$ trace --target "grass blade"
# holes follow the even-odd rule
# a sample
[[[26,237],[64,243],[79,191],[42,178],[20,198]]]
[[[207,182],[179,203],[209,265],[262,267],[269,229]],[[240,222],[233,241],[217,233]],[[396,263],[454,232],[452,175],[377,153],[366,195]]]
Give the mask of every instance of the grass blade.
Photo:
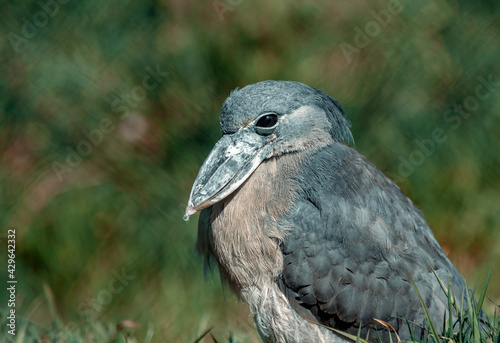
[[[361,323],[360,321],[360,326],[359,326],[357,335],[356,339],[356,343],[359,343],[360,342],[361,328]]]
[[[148,327],[147,333],[145,338],[144,343],[150,343],[153,337],[154,333],[154,329],[153,325],[149,324]]]
[[[357,342],[366,343],[370,343],[369,341],[353,335],[339,330],[322,324],[314,321],[308,320],[309,322],[323,327],[329,330],[337,333],[343,336],[348,338],[353,341]],[[360,333],[361,332],[358,332],[358,336]]]
[[[218,342],[215,337],[214,337],[212,333],[210,333],[210,335],[214,343],[218,343]]]
[[[451,338],[453,337],[453,324],[452,300],[451,294],[449,291],[447,295],[448,301],[448,311],[449,309],[448,318],[448,337]],[[449,279],[448,281],[448,288],[450,288]]]
[[[486,294],[487,289],[489,284],[492,271],[493,265],[491,265],[487,276],[478,300],[476,311],[476,315],[479,315],[481,311]]]
[[[476,313],[472,305],[473,301],[471,301],[471,299],[472,295],[468,292],[466,292],[466,297],[468,308],[468,315],[470,316],[469,323],[472,327],[471,333],[473,337],[473,342],[476,343],[480,343],[479,323],[477,319]]]
[[[214,328],[212,327],[209,328],[202,333],[194,342],[194,343],[198,343]]]
[[[427,308],[415,283],[408,270],[406,270],[408,276],[418,296],[420,302],[423,309],[429,325],[430,327],[433,339],[436,343],[441,343],[441,341],[432,321]]]
[[[460,316],[461,312],[462,314],[461,310],[456,302],[456,299],[454,295],[453,289],[449,284],[449,288],[446,287],[443,282],[437,274],[430,264],[429,265],[430,268],[437,280],[444,293],[449,297],[451,296],[452,305]]]

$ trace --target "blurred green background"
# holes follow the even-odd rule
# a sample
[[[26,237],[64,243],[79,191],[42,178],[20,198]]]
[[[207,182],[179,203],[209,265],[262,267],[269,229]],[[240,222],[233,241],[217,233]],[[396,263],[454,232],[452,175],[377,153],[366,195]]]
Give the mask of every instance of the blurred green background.
[[[297,80],[332,94],[345,108],[356,142],[355,148],[370,159],[422,209],[439,242],[471,287],[480,288],[492,262],[494,271],[487,296],[500,304],[500,134],[500,3],[496,1],[377,1],[311,2],[227,0],[205,1],[81,1],[30,0],[0,2],[0,153],[0,289],[0,336],[6,337],[7,291],[7,229],[16,229],[17,328],[26,330],[25,342],[42,337],[48,341],[63,341],[74,334],[90,339],[100,330],[113,337],[116,323],[128,330],[139,341],[179,342],[192,342],[208,328],[220,342],[232,335],[239,341],[258,341],[247,307],[221,288],[217,277],[205,284],[202,265],[194,255],[197,215],[186,223],[181,218],[197,170],[220,135],[218,120],[221,103],[233,88],[266,79]]]

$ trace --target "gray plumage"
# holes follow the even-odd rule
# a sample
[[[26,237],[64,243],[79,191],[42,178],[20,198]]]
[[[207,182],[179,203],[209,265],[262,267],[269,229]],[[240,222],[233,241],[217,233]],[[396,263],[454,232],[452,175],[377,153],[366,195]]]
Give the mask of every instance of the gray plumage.
[[[197,248],[209,267],[214,262],[219,268],[221,276],[239,296],[249,303],[259,333],[265,342],[299,342],[344,342],[345,338],[323,327],[328,326],[356,335],[360,329],[363,338],[370,332],[370,340],[388,339],[389,331],[375,319],[389,323],[404,340],[409,338],[407,320],[418,325],[412,328],[417,335],[426,334],[418,327],[425,323],[425,316],[409,278],[408,272],[415,282],[435,323],[441,324],[449,304],[431,270],[431,265],[443,281],[449,282],[455,293],[461,295],[467,288],[463,279],[441,249],[418,208],[402,193],[398,187],[363,156],[346,144],[352,140],[349,123],[340,104],[327,94],[301,83],[286,81],[264,81],[233,91],[223,105],[220,120],[223,135],[203,165],[193,186],[186,212],[188,216],[201,210]]]

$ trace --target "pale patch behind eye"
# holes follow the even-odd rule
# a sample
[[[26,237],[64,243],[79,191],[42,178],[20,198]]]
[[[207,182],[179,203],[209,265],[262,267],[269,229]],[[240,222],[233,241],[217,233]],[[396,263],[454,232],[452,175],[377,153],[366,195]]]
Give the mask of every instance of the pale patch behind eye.
[[[289,114],[283,115],[280,119],[280,130],[281,136],[278,140],[273,154],[276,156],[286,153],[306,150],[312,148],[319,148],[327,145],[333,142],[330,132],[332,126],[324,110],[316,106],[307,105],[301,107]]]

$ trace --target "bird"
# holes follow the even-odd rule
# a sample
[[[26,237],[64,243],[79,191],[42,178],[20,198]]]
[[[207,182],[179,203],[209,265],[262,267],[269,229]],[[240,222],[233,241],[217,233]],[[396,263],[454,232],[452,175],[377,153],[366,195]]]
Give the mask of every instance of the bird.
[[[352,341],[343,333],[361,337],[373,342],[422,337],[427,334],[426,317],[417,290],[434,324],[441,329],[444,316],[457,316],[449,312],[448,299],[437,277],[458,296],[470,291],[463,278],[441,248],[420,210],[400,189],[396,184],[353,147],[351,124],[339,102],[324,92],[300,82],[267,80],[234,89],[221,106],[220,121],[222,135],[202,165],[192,187],[185,213],[185,219],[200,211],[195,251],[203,258],[206,271],[218,270],[222,281],[241,299],[248,304],[257,330],[263,342],[345,342]]]

